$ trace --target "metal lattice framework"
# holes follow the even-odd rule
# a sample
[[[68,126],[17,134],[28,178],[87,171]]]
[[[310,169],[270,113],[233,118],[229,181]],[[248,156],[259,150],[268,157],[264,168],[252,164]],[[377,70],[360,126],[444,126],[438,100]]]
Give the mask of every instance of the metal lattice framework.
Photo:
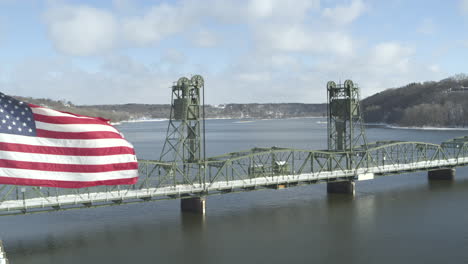
[[[200,196],[230,192],[244,191],[337,181],[349,181],[365,179],[366,175],[379,176],[462,166],[468,165],[468,137],[461,137],[444,142],[440,145],[420,142],[386,141],[366,143],[362,120],[355,115],[339,120],[343,113],[359,113],[359,96],[355,86],[348,82],[330,96],[329,123],[329,148],[325,150],[305,150],[285,148],[258,148],[202,159],[203,140],[200,125],[200,91],[203,87],[202,77],[196,77],[191,80],[181,79],[172,88],[172,107],[166,142],[159,161],[139,160],[139,181],[136,185],[102,186],[77,189],[44,188],[29,186],[0,185],[0,214],[7,215],[135,203],[139,202]],[[336,128],[336,122],[344,121],[349,123],[344,132]],[[350,103],[332,103],[341,98],[348,99]],[[327,86],[329,93],[337,86],[330,82]],[[350,91],[349,96],[338,94]],[[333,107],[343,107],[347,109],[337,110]],[[189,100],[181,103],[178,99]]]
[[[201,183],[202,179],[201,163],[203,143],[204,138],[201,133],[201,129],[204,111],[201,104],[202,100],[201,95],[204,88],[204,81],[201,75],[196,75],[189,79],[182,76],[172,88],[171,109],[166,138],[163,148],[161,152],[160,160],[168,163],[177,165],[170,167],[175,175],[179,175],[183,179],[183,183],[189,184],[198,182]]]

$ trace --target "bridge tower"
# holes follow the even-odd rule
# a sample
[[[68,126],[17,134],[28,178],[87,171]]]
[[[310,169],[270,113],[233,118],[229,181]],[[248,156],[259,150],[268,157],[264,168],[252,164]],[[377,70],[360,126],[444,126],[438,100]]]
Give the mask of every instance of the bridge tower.
[[[367,144],[363,120],[361,114],[360,105],[359,88],[351,80],[347,80],[342,84],[337,85],[334,81],[327,82],[328,106],[327,110],[328,118],[328,151],[347,152],[343,165],[349,170],[353,169],[354,155],[354,151],[361,150],[367,150]],[[355,186],[353,181],[344,181],[340,182],[329,182],[327,185],[327,191],[330,193],[345,193],[354,194],[355,190]]]
[[[204,81],[201,75],[195,75],[190,79],[182,77],[171,87],[172,91],[170,117],[165,142],[161,153],[160,160],[171,163],[183,164],[183,169],[181,173],[186,176],[193,175],[191,169],[195,168],[199,170],[200,161],[202,160],[204,137],[201,132],[204,118],[204,113],[202,105],[202,89],[204,89]],[[192,179],[185,178],[183,183],[193,183]],[[200,171],[196,175],[201,182]]]
[[[160,160],[171,164],[169,169],[177,184],[205,184],[205,168],[204,164],[205,156],[204,91],[204,81],[201,75],[195,75],[190,79],[182,77],[172,86],[171,107],[170,118],[167,131],[166,139],[161,153]],[[188,195],[181,198],[181,210],[184,211],[198,213],[204,215],[205,211],[206,198],[203,196],[192,196]]]

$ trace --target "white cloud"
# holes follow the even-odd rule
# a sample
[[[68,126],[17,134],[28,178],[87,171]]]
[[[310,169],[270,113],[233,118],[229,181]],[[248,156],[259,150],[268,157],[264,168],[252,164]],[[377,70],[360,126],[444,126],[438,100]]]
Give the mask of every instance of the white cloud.
[[[127,41],[140,45],[147,45],[159,42],[162,39],[173,34],[181,32],[196,22],[193,16],[190,12],[185,12],[186,9],[182,6],[174,6],[162,3],[162,4],[153,6],[145,15],[132,17],[123,19],[122,23],[123,35]]]
[[[430,71],[435,72],[433,73],[437,73],[441,72],[440,66],[436,64],[433,64],[428,67]]]
[[[239,80],[243,81],[252,82],[267,82],[271,81],[271,75],[269,72],[265,72],[253,73],[244,72],[239,74],[238,75]]]
[[[57,50],[64,54],[73,55],[93,55],[108,51],[118,47],[129,46],[133,47],[144,46],[154,44],[169,36],[184,31],[197,24],[196,14],[198,11],[194,9],[187,9],[188,5],[181,4],[179,6],[162,3],[151,7],[141,15],[136,15],[132,14],[128,15],[118,14],[110,10],[82,5],[57,5],[53,6],[46,11],[44,15],[50,38]],[[116,10],[120,10],[125,6],[132,5],[126,1],[115,1]]]
[[[171,65],[180,65],[185,63],[186,61],[187,63],[187,59],[186,55],[179,51],[175,49],[169,49],[165,51],[162,56],[162,61],[163,63],[167,63]]]
[[[214,33],[210,31],[206,30],[200,30],[193,35],[192,40],[197,46],[202,47],[208,48],[210,47],[214,47],[218,45],[220,41],[219,37]]]
[[[305,25],[265,25],[256,29],[258,46],[262,48],[262,49],[269,48],[276,50],[288,52],[307,52],[345,56],[350,56],[353,54],[355,45],[351,37],[345,33],[336,31],[327,31],[325,32],[313,31],[304,26]]]
[[[362,0],[354,0],[348,5],[338,5],[332,8],[325,8],[323,11],[323,16],[330,20],[334,23],[338,25],[346,25],[351,23],[355,20],[365,12],[367,8]]]
[[[112,13],[105,10],[84,6],[59,6],[48,10],[45,15],[45,19],[48,27],[49,34],[56,48],[63,53],[74,55],[90,55],[109,50],[116,45],[117,29],[117,23]]]
[[[117,11],[118,10],[120,12],[131,12],[136,11],[136,5],[135,1],[129,0],[112,0],[113,5]]]
[[[283,54],[276,54],[269,57],[269,63],[274,67],[282,69],[288,68],[286,69],[292,69],[296,68],[300,66],[300,62],[294,57]]]
[[[194,39],[194,43],[203,47],[210,47],[216,45],[220,40],[202,24],[207,19],[213,19],[219,23],[238,24],[244,24],[252,28],[261,23],[283,25],[302,24],[310,10],[319,8],[319,0],[296,0],[292,6],[288,1],[278,0],[249,0],[242,4],[235,0],[208,0],[200,2],[185,0],[173,3],[157,3],[139,12],[135,12],[135,4],[126,0],[114,0],[115,10],[95,8],[83,5],[65,5],[53,6],[45,12],[45,19],[50,36],[57,50],[65,54],[76,55],[92,55],[117,47],[134,47],[154,45],[171,36],[178,34],[184,34],[196,27],[199,36]],[[123,12],[127,6],[129,10],[127,14]]]
[[[286,20],[290,22],[303,20],[304,18],[311,9],[317,9],[319,6],[319,0],[295,0],[293,3],[288,1],[280,0],[250,0],[247,6],[247,14],[249,14],[252,19],[261,19],[272,18],[276,20]]]
[[[282,26],[278,25],[268,25],[258,29],[257,32],[258,32],[257,37],[260,36],[261,46],[266,47],[271,47],[271,48],[283,51],[302,51],[310,49],[314,41],[311,35],[306,32],[306,29],[300,25],[286,25]]]
[[[398,43],[394,42],[385,42],[376,45],[373,50],[371,55],[370,62],[377,66],[381,66],[385,67],[394,66],[403,71],[407,69],[407,65],[409,60],[409,57],[413,52],[411,48],[405,47]]]
[[[251,12],[253,16],[260,17],[270,17],[273,13],[273,1],[271,0],[258,0],[256,1],[250,1],[249,5],[249,9]]]

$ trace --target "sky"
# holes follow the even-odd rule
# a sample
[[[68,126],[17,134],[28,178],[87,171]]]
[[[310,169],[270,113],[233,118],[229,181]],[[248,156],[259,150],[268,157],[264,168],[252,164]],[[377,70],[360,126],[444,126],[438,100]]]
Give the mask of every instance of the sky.
[[[330,79],[338,82],[351,79],[360,86],[362,98],[389,88],[397,87],[413,82],[436,81],[467,71],[468,49],[468,0],[262,0],[152,0],[132,1],[128,0],[76,1],[54,0],[0,0],[0,91],[6,94],[71,101],[76,104],[170,103],[170,86],[182,76],[202,75],[205,80],[206,104],[241,103],[326,103],[326,84]]]

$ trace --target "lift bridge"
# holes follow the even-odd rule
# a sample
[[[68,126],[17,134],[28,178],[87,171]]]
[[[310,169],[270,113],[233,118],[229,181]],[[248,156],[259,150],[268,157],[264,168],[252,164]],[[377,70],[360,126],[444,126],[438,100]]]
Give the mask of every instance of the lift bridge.
[[[354,194],[355,181],[375,179],[374,177],[420,171],[428,171],[429,180],[442,179],[448,180],[454,177],[455,167],[468,165],[468,136],[454,139],[438,144],[418,142],[391,141],[367,142],[361,113],[358,87],[350,79],[339,85],[332,81],[327,83],[328,105],[328,150],[307,150],[275,147],[267,148],[258,148],[211,157],[205,156],[204,119],[204,79],[196,74],[190,79],[182,77],[172,87],[171,109],[166,138],[159,160],[139,160],[139,179],[136,185],[103,186],[75,189],[66,189],[47,187],[0,185],[0,215],[8,215],[116,205],[171,199],[181,199],[181,210],[205,213],[206,197],[210,195],[273,188],[277,189],[307,184],[327,183],[327,192]]]

